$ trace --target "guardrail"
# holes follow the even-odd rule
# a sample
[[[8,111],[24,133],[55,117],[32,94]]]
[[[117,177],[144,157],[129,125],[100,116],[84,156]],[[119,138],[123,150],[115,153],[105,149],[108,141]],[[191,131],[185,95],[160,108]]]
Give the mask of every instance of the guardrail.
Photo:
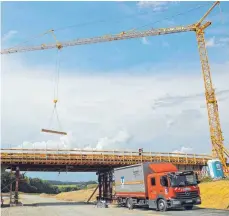
[[[208,155],[204,154],[191,154],[175,153],[153,152],[143,152],[140,156],[138,151],[109,151],[105,150],[101,151],[100,150],[60,149],[1,149],[1,164],[50,164],[60,164],[73,165],[82,164],[89,165],[93,164],[114,165],[124,164],[122,165],[134,164],[142,162],[170,162],[175,164],[206,165],[208,160],[212,159],[212,157]]]

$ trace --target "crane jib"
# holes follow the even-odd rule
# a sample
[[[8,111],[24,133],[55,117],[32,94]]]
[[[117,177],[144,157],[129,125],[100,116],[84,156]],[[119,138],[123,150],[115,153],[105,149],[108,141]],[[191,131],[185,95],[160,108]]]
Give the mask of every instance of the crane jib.
[[[122,32],[122,33],[115,35],[109,35],[98,37],[89,38],[83,39],[79,39],[71,41],[69,41],[61,43],[62,47],[74,46],[81,45],[91,44],[100,43],[118,40],[122,40],[129,39],[145,37],[161,35],[175,33],[191,31],[195,31],[195,29],[196,29],[194,25],[189,26],[183,27],[184,26],[176,27],[154,29],[143,31]],[[52,49],[57,48],[57,44],[50,44],[44,45],[45,44],[37,46],[31,47],[20,47],[8,49],[3,49],[0,54],[8,54],[21,52],[32,51],[41,50]]]

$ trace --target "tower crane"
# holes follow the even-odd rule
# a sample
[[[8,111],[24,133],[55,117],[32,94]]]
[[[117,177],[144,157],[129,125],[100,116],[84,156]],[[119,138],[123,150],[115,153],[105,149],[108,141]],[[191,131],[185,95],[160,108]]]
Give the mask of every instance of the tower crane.
[[[221,3],[217,0],[209,9],[199,21],[193,24],[187,26],[183,26],[164,28],[153,29],[141,31],[124,31],[118,34],[108,35],[96,37],[79,39],[64,42],[60,42],[56,40],[56,43],[50,44],[44,44],[36,46],[29,46],[13,48],[5,49],[1,50],[1,54],[8,54],[31,51],[52,49],[56,48],[61,49],[65,47],[81,45],[91,44],[121,40],[161,35],[186,32],[195,32],[197,40],[198,47],[204,82],[205,90],[205,95],[208,113],[209,124],[212,147],[212,153],[213,157],[219,158],[222,163],[224,169],[227,169],[227,157],[229,157],[229,151],[225,147],[223,141],[224,141],[221,128],[219,116],[217,100],[215,95],[215,91],[213,87],[210,69],[205,41],[204,34],[205,29],[211,25],[211,21],[203,22],[206,18],[216,6]],[[54,35],[54,29],[49,31]]]

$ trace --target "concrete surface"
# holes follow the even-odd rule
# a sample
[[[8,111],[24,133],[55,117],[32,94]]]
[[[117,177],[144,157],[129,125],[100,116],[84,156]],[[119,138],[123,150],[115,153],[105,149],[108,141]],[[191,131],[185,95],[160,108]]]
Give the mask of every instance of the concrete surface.
[[[64,216],[78,216],[76,215],[85,216],[90,216],[94,215],[105,216],[109,215],[110,216],[127,216],[151,215],[155,216],[157,215],[164,216],[162,215],[169,216],[177,216],[181,215],[194,216],[229,216],[229,211],[225,211],[208,209],[199,209],[197,208],[191,211],[177,210],[171,210],[165,213],[157,212],[153,210],[143,209],[139,209],[129,210],[125,208],[117,208],[112,206],[106,209],[102,208],[96,208],[95,205],[89,204],[70,202],[56,200],[55,198],[43,197],[38,196],[40,195],[30,195],[24,194],[20,195],[21,201],[25,206],[19,207],[5,207],[1,208],[1,215],[4,216]]]

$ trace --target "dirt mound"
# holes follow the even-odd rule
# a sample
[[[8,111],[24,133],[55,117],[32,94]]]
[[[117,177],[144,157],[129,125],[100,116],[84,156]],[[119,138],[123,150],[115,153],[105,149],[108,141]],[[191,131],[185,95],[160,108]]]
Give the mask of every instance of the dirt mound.
[[[223,180],[219,181],[202,183],[198,186],[200,186],[200,191],[201,195],[202,203],[200,206],[200,207],[209,208],[224,209],[228,209],[229,211],[229,181],[227,180]]]
[[[48,194],[42,193],[41,192],[40,197],[55,197],[57,195],[55,194]]]

